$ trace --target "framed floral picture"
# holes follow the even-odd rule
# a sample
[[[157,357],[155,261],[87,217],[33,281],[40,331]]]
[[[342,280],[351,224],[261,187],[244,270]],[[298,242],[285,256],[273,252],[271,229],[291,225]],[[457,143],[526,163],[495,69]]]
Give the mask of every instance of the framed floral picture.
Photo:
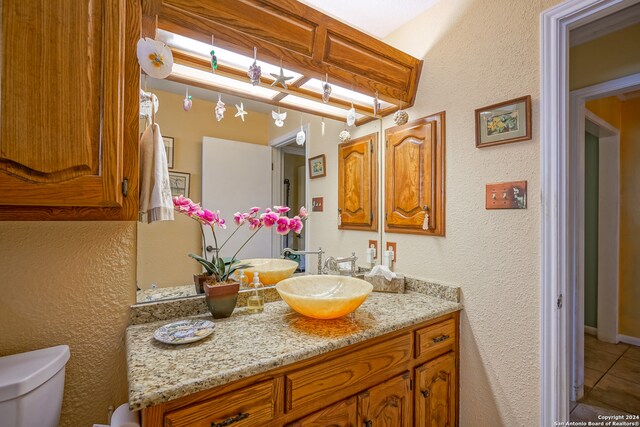
[[[163,141],[166,153],[166,154],[168,169],[172,169],[174,166],[174,138],[172,137],[163,137]]]
[[[326,176],[326,158],[324,154],[317,156],[308,159],[309,165],[309,175],[311,179],[322,177]]]
[[[519,98],[481,108],[475,110],[476,138],[476,147],[480,148],[532,139],[531,130],[531,97],[528,95]]]
[[[185,197],[189,197],[190,183],[190,173],[178,172],[169,172],[169,177],[171,192],[173,197],[181,195],[184,195]]]

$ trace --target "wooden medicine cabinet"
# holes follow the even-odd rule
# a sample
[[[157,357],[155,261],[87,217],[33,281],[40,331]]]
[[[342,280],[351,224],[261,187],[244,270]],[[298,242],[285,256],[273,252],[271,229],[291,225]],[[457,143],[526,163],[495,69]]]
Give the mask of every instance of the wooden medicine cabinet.
[[[338,225],[338,229],[374,231],[378,231],[378,220],[377,216],[378,204],[378,175],[377,170],[378,134],[374,133],[340,144],[338,150],[338,214],[340,219]]]
[[[385,184],[385,232],[445,236],[445,222],[444,218],[445,208],[444,170],[445,150],[445,111],[418,119],[401,126],[392,127],[386,130]]]

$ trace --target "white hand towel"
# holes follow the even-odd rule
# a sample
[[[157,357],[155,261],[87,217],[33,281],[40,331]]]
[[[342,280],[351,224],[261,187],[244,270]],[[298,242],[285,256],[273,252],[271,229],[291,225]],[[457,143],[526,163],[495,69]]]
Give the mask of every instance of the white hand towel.
[[[140,145],[140,202],[139,221],[149,223],[174,219],[174,210],[168,173],[166,154],[163,141],[158,124],[153,124],[145,129],[141,138]]]

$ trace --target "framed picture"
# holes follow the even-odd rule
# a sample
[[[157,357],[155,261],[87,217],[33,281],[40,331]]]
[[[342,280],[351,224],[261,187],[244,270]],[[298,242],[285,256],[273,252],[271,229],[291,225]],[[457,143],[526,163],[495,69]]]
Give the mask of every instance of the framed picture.
[[[169,172],[170,185],[172,196],[184,195],[185,197],[189,197],[190,183],[190,173],[178,172]]]
[[[163,140],[165,148],[168,167],[168,169],[172,169],[174,166],[174,138],[172,137],[163,137]]]
[[[476,147],[480,148],[532,139],[531,124],[531,97],[528,95],[519,98],[485,107],[475,110],[476,136]]]
[[[309,169],[310,173],[309,174],[311,179],[313,179],[326,176],[326,158],[324,154],[318,156],[310,158],[309,160]]]

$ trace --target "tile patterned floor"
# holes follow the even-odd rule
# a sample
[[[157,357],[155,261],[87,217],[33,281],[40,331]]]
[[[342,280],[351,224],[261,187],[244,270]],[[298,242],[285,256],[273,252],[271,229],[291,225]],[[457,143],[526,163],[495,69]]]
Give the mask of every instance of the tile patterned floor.
[[[585,396],[578,402],[571,402],[571,421],[598,421],[598,415],[604,415],[629,414],[640,415],[640,347],[620,343],[612,344],[599,341],[593,336],[585,334]]]

